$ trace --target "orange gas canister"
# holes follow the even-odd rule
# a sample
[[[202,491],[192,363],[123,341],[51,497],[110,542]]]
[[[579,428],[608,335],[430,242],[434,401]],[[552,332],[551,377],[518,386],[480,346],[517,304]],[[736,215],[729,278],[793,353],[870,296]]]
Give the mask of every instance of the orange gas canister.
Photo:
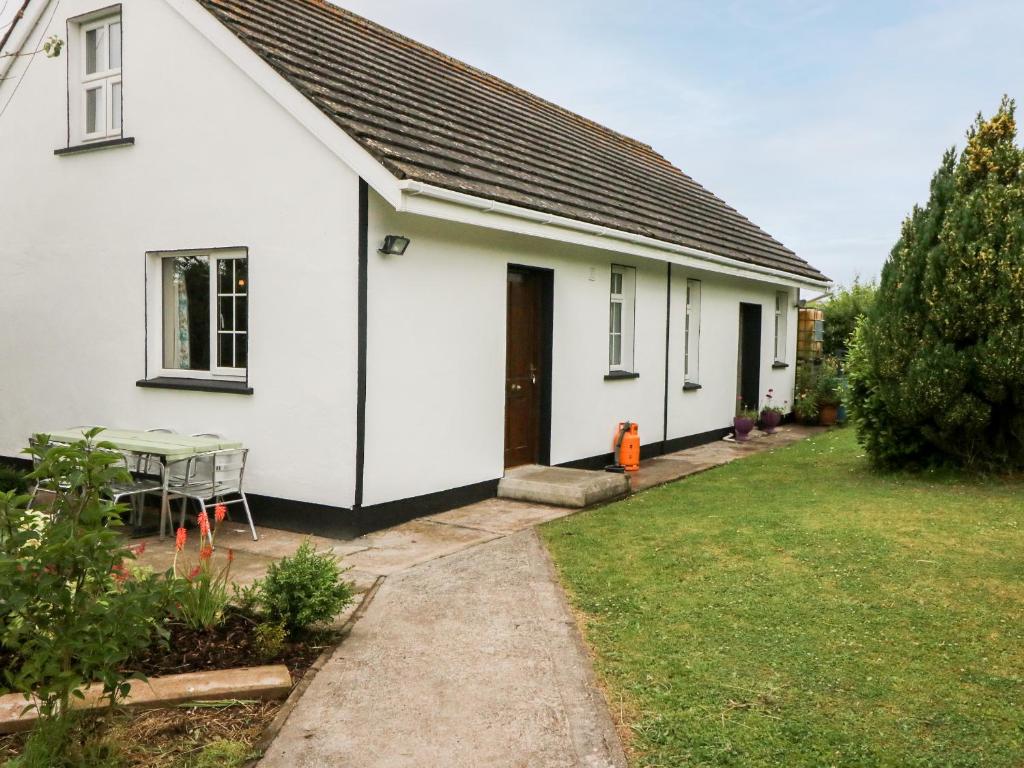
[[[634,472],[639,470],[640,458],[640,441],[638,433],[638,424],[630,422],[619,423],[615,443],[615,455],[617,463],[627,472]]]

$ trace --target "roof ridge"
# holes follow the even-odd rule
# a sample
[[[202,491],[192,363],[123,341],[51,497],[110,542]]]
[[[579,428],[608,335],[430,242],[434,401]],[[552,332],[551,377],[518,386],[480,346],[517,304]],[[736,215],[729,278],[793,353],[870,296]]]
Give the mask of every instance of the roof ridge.
[[[447,64],[456,66],[484,81],[510,90],[528,99],[592,128],[611,135],[622,141],[643,149],[666,163],[670,162],[651,145],[607,126],[571,110],[477,67],[362,16],[329,0],[300,0],[342,16],[372,29],[377,33],[419,50]]]

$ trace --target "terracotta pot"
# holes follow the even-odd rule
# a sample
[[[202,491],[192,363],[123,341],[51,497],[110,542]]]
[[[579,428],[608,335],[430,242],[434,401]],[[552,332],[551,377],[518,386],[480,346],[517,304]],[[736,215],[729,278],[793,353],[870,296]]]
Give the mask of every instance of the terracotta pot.
[[[820,406],[819,419],[819,424],[822,426],[831,426],[836,425],[838,413],[838,406],[834,404],[824,404]]]
[[[781,422],[782,416],[779,412],[766,410],[761,412],[760,416],[760,420],[763,431],[769,434],[773,434]]]
[[[754,420],[749,418],[739,417],[734,417],[734,423],[735,441],[747,441],[754,426]]]

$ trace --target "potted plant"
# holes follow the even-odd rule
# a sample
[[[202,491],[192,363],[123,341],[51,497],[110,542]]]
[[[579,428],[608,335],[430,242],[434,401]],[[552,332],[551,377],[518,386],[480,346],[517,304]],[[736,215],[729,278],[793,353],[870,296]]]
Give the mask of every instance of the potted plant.
[[[785,406],[789,404],[786,400],[781,407],[773,404],[774,393],[774,389],[769,389],[765,397],[765,404],[762,408],[760,415],[760,422],[762,430],[768,434],[773,434],[781,422],[785,411]]]
[[[820,409],[818,404],[816,392],[813,390],[805,390],[797,393],[794,404],[794,413],[796,417],[801,423],[810,425],[818,423]]]
[[[816,398],[819,409],[819,423],[823,426],[833,426],[837,422],[838,408],[841,401],[841,380],[837,363],[834,358],[826,358],[822,363],[819,370],[815,390]]]
[[[742,397],[737,397],[737,410],[734,419],[734,436],[736,441],[747,441],[756,421],[758,415],[756,410],[745,406],[742,401]]]

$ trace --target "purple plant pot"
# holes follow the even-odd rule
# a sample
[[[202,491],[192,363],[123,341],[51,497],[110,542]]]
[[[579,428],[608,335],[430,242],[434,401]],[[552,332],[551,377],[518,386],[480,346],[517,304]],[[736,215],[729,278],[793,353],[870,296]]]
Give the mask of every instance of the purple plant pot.
[[[739,417],[734,417],[734,423],[735,441],[747,441],[754,426],[754,419]]]
[[[779,412],[766,410],[761,412],[760,419],[763,431],[768,434],[773,434],[781,422],[782,416]]]

